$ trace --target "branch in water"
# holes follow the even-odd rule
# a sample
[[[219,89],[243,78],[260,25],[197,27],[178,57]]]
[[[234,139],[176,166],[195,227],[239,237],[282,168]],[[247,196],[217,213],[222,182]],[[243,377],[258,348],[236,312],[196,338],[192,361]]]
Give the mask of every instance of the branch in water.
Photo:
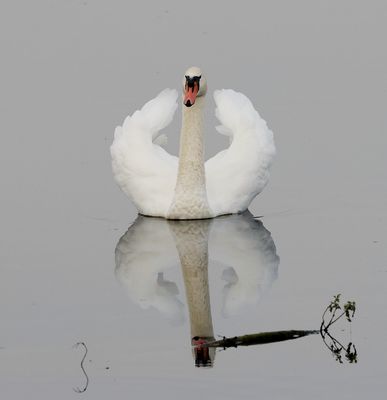
[[[199,346],[207,347],[226,348],[232,347],[245,346],[265,344],[278,342],[297,339],[306,336],[319,333],[319,330],[289,330],[287,331],[283,331],[263,332],[254,334],[250,334],[228,338],[224,337],[223,339],[215,341],[205,343]]]
[[[297,339],[302,337],[319,333],[325,345],[332,353],[338,362],[343,363],[342,352],[344,351],[346,360],[350,363],[357,363],[357,349],[351,341],[346,347],[341,343],[329,332],[329,328],[344,316],[349,323],[351,323],[356,310],[356,303],[353,301],[349,301],[342,307],[340,304],[340,294],[337,294],[323,312],[320,330],[293,330],[265,332],[232,337],[224,337],[220,340],[208,341],[204,338],[194,337],[192,343],[201,342],[193,346],[197,350],[208,348],[221,348],[226,349],[232,347],[236,348],[240,346],[260,345],[265,344]],[[337,315],[339,309],[343,311]]]

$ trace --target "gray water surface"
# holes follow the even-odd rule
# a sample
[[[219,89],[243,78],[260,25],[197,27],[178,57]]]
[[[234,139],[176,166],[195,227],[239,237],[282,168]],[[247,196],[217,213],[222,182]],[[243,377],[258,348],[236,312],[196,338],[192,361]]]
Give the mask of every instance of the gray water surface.
[[[0,44],[1,66],[0,124],[2,135],[0,150],[1,213],[0,250],[0,397],[6,399],[204,398],[225,399],[358,399],[383,397],[387,389],[386,376],[387,229],[386,132],[387,57],[385,47],[387,7],[384,1],[327,1],[197,2],[57,1],[0,2]],[[185,279],[181,261],[186,233],[162,220],[140,221],[133,206],[113,183],[109,151],[115,125],[166,87],[179,88],[186,67],[198,64],[206,74],[210,92],[217,88],[232,88],[247,94],[273,131],[278,151],[268,188],[250,205],[251,216],[264,216],[258,220],[241,216],[223,217],[199,229],[199,241],[194,253],[207,268],[208,279]],[[187,293],[194,293],[197,287],[211,300],[203,303],[202,321],[211,322],[214,336],[233,336],[266,331],[319,328],[321,315],[334,294],[341,293],[343,300],[356,300],[357,310],[351,329],[345,322],[334,328],[341,340],[353,340],[358,351],[358,364],[337,363],[317,335],[286,342],[216,352],[212,368],[196,368],[190,341],[194,332]],[[206,154],[208,158],[228,144],[215,132],[214,103],[209,95],[206,119]],[[170,153],[178,152],[179,114],[168,130]],[[83,365],[90,382],[82,395],[73,391],[86,383],[80,364],[85,350],[75,343],[84,342],[89,349]]]

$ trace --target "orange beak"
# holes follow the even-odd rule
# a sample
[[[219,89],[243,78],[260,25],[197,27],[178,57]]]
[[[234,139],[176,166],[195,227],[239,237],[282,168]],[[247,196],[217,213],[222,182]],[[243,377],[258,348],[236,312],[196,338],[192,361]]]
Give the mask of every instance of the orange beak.
[[[193,81],[187,79],[184,90],[184,99],[183,101],[185,106],[190,107],[195,104],[196,97],[199,90],[199,81],[197,80]]]

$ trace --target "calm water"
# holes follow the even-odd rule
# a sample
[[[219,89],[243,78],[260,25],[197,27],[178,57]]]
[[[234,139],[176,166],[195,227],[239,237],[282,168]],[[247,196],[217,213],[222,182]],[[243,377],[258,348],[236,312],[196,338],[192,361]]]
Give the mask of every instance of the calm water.
[[[175,0],[151,5],[73,1],[2,2],[0,9],[2,71],[0,171],[1,178],[0,285],[0,397],[6,399],[138,398],[293,399],[350,399],[381,398],[386,391],[387,213],[387,196],[385,152],[387,59],[384,50],[386,4],[375,1],[365,3],[328,1],[318,5],[302,2],[249,4],[244,7],[197,2],[196,34],[187,34],[186,16],[193,11]],[[180,75],[190,64],[199,64],[206,72],[210,88],[232,87],[247,94],[273,129],[278,150],[270,185],[252,204],[248,215],[224,217],[205,222],[177,223],[141,217],[115,185],[111,175],[109,149],[114,128],[126,116],[165,87],[180,87]],[[286,342],[208,352],[212,368],[196,368],[190,339],[195,335],[216,339],[266,331],[319,329],[323,310],[336,293],[358,304],[353,324],[339,323],[331,329],[342,343],[354,342],[358,351],[358,364],[337,363],[318,334]],[[227,144],[214,130],[213,103],[209,97],[206,121],[206,150],[209,157]],[[179,115],[170,128],[169,151],[177,152]],[[78,342],[84,342],[89,350],[82,365],[89,379],[87,391],[80,393],[87,381],[80,365],[85,349]]]

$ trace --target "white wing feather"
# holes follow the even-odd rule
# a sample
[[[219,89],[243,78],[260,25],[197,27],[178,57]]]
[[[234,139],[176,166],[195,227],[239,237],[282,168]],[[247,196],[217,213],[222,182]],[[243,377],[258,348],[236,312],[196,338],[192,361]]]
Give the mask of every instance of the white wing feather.
[[[146,103],[142,108],[126,118],[122,126],[116,128],[113,142],[111,146],[112,165],[114,177],[119,186],[132,201],[138,209],[140,213],[148,215],[165,216],[171,204],[176,181],[178,162],[178,158],[167,153],[159,144],[165,143],[165,135],[159,135],[159,131],[169,125],[172,120],[177,107],[177,90],[165,89],[155,98]]]
[[[263,190],[269,179],[269,170],[275,150],[273,135],[265,122],[253,107],[249,99],[244,94],[228,89],[214,91],[214,97],[217,108],[216,116],[222,125],[217,128],[218,132],[230,136],[230,148],[220,152],[206,162],[206,182],[208,199],[210,207],[216,215],[241,212],[247,209],[254,197]]]

